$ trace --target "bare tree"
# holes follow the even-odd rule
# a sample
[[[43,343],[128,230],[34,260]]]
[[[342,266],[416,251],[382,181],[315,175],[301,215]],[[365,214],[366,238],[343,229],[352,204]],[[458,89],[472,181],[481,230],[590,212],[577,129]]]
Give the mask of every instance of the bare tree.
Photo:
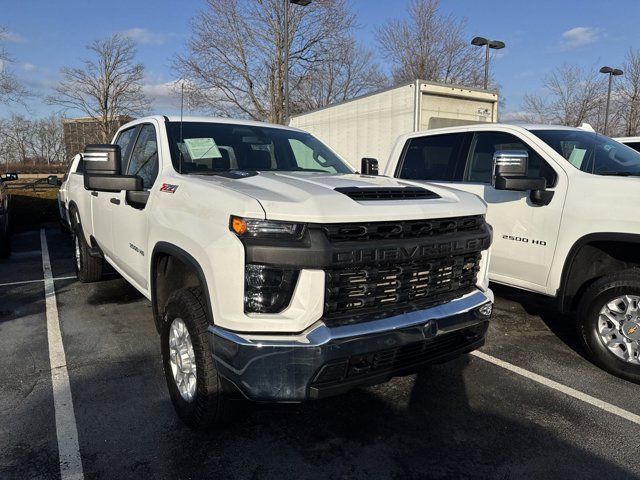
[[[627,54],[622,68],[624,72],[623,77],[616,77],[616,82],[619,86],[612,95],[612,102],[614,115],[619,117],[619,133],[624,136],[631,136],[640,135],[640,51],[636,50],[630,49]]]
[[[136,49],[132,40],[119,34],[115,34],[105,39],[97,40],[87,46],[91,57],[83,60],[83,67],[66,67],[62,69],[63,80],[55,89],[55,94],[47,98],[49,103],[68,109],[79,110],[98,122],[103,142],[109,142],[119,126],[118,116],[140,116],[146,111],[148,102],[142,91],[144,68],[142,64],[135,61]]]
[[[29,146],[34,156],[43,159],[48,164],[64,163],[66,157],[64,143],[64,139],[61,118],[55,115],[52,115],[46,118],[36,120],[32,122],[32,134],[29,140]]]
[[[0,27],[0,103],[21,103],[24,97],[30,94],[20,83],[12,72],[10,67],[13,62],[13,59],[1,43],[7,38],[8,34],[6,27]]]
[[[603,114],[604,101],[606,100],[606,87],[601,76],[596,68],[585,69],[581,67],[564,64],[555,69],[543,79],[544,94],[540,95],[532,94],[525,95],[523,106],[526,120],[572,126],[579,126],[586,121],[599,130],[604,123]]]
[[[17,162],[26,162],[31,156],[32,152],[30,148],[32,131],[32,122],[23,116],[14,113],[7,119],[2,122],[2,127],[0,130],[5,158],[12,163]]]
[[[309,7],[290,6],[289,43],[285,45],[284,14],[284,0],[257,0],[249,2],[238,0],[207,0],[206,8],[192,20],[192,35],[187,45],[188,53],[176,58],[175,65],[185,84],[186,91],[192,104],[215,114],[226,116],[240,116],[280,123],[284,122],[284,98],[285,52],[289,51],[289,73],[293,111],[304,106],[300,90],[311,78],[318,79],[318,71],[328,67],[338,52],[344,51],[344,44],[351,41],[349,34],[354,25],[354,15],[346,8],[346,0],[315,0]],[[367,70],[353,66],[361,71]],[[333,86],[329,90],[336,92]]]
[[[332,57],[320,63],[306,75],[299,78],[295,86],[292,98],[294,111],[305,111],[320,108],[336,102],[341,102],[383,87],[389,82],[381,72],[378,66],[373,60],[373,56],[371,52],[359,46],[350,38],[345,41],[337,46]]]
[[[412,0],[408,8],[408,18],[401,20],[396,19],[388,21],[376,30],[377,41],[384,56],[391,64],[393,79],[397,83],[418,79],[448,83],[458,83],[472,86],[481,85],[483,71],[482,50],[469,44],[469,36],[465,34],[466,20],[450,15],[444,15],[439,10],[439,0]]]

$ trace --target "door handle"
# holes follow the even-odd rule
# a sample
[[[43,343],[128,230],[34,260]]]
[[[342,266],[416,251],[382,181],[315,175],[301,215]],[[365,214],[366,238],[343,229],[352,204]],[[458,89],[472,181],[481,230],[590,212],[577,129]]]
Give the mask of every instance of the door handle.
[[[120,199],[116,198],[111,198],[110,201],[112,204],[119,205],[121,203]]]
[[[98,192],[94,191],[92,191],[91,194],[92,196],[97,197],[98,197]]]

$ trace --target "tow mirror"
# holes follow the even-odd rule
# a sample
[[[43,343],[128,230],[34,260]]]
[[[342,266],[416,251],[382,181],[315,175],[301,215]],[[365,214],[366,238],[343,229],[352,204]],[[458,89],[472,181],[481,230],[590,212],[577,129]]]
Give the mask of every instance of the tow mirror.
[[[377,159],[373,158],[361,158],[361,175],[378,175],[378,163]]]
[[[141,191],[144,189],[143,184],[143,180],[140,176],[134,175],[93,174],[84,174],[84,183],[85,189],[94,191],[115,192],[119,192],[123,190],[128,191]]]
[[[119,145],[111,144],[90,144],[86,146],[82,156],[86,172],[90,174],[113,175],[121,175],[121,150]]]
[[[529,190],[544,190],[546,186],[546,179],[538,177],[526,177],[528,162],[528,153],[523,150],[499,150],[494,153],[493,160],[493,169],[492,184],[496,190],[526,191]]]
[[[523,150],[499,150],[494,153],[493,162],[492,186],[497,190],[524,191],[531,191],[530,196],[530,201],[535,205],[541,206],[548,205],[554,196],[554,191],[546,191],[546,179],[541,177],[526,177],[528,165],[528,153]]]

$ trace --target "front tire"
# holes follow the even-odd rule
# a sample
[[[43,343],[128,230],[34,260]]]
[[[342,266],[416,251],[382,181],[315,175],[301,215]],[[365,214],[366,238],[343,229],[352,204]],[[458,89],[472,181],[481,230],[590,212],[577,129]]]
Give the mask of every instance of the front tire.
[[[168,299],[165,307],[161,329],[161,346],[165,376],[171,400],[180,419],[191,428],[201,429],[226,423],[231,417],[230,400],[225,392],[223,381],[217,370],[210,349],[206,303],[201,287],[189,287],[174,292]]]
[[[578,333],[581,341],[590,356],[597,365],[617,376],[640,384],[640,269],[631,269],[603,277],[592,284],[583,294],[580,301],[577,316]]]

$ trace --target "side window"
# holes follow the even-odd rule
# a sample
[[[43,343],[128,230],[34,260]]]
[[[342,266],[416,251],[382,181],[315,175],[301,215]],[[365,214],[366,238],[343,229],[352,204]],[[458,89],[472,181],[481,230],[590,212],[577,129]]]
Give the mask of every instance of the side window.
[[[640,142],[628,142],[630,143],[626,143],[626,145],[635,150],[639,152],[640,152]]]
[[[134,147],[132,151],[131,156],[127,170],[127,175],[139,175],[143,180],[145,189],[151,188],[158,174],[158,154],[156,134],[154,126],[146,123],[141,129]]]
[[[409,179],[451,181],[461,181],[464,169],[464,163],[460,154],[465,144],[465,133],[432,135],[409,140],[401,166],[399,177]]]
[[[135,133],[137,130],[137,126],[135,126],[130,128],[119,133],[115,143],[121,147],[121,172],[125,172],[127,164],[129,154],[132,146],[133,141],[135,138]]]
[[[464,182],[485,183],[491,183],[494,153],[499,150],[523,150],[528,152],[528,167],[527,176],[534,177],[544,177],[547,181],[547,187],[554,186],[557,176],[555,172],[541,157],[537,152],[519,138],[510,134],[502,132],[478,132],[474,134],[468,156],[466,172],[464,178]]]

